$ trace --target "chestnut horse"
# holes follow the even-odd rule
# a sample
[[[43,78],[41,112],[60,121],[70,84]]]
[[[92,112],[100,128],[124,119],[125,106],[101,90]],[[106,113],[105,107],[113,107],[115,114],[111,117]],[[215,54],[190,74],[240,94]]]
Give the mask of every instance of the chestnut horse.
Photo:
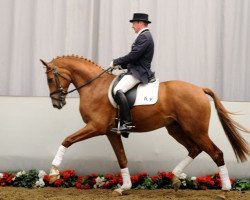
[[[223,152],[213,143],[209,137],[208,132],[211,109],[208,95],[212,97],[221,123],[234,151],[237,160],[242,162],[245,161],[250,154],[247,142],[240,135],[239,130],[249,133],[250,132],[229,117],[229,112],[224,108],[216,94],[211,90],[207,88],[202,88],[186,82],[178,81],[166,81],[159,84],[158,100],[154,105],[136,106],[131,109],[133,123],[135,132],[146,132],[155,130],[162,127],[166,127],[168,133],[188,150],[188,156],[177,165],[173,170],[173,187],[177,190],[180,185],[179,177],[185,167],[191,163],[194,158],[204,151],[211,157],[218,167],[222,182],[221,198],[224,199],[224,192],[231,190],[231,185],[227,169],[224,161]],[[120,135],[110,131],[115,125],[115,120],[117,112],[108,99],[108,90],[111,83],[116,76],[92,62],[84,58],[73,55],[58,57],[49,62],[41,61],[46,68],[47,79],[53,106],[56,108],[61,109],[65,104],[66,95],[73,91],[67,91],[71,82],[74,85],[80,96],[80,111],[83,121],[87,124],[82,129],[65,138],[58,150],[52,164],[50,175],[52,181],[56,180],[59,176],[59,167],[66,149],[75,143],[84,140],[97,136],[106,135],[110,142],[116,155],[122,173],[123,185],[114,192],[120,193],[131,188],[131,184],[124,147]]]

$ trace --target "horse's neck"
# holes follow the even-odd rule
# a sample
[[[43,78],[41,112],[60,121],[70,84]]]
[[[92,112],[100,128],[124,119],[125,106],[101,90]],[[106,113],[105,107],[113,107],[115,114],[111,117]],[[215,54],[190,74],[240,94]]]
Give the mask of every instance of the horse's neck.
[[[93,63],[87,60],[81,59],[61,59],[59,65],[70,73],[71,79],[73,84],[76,88],[81,86],[101,74],[104,70],[100,67]],[[106,84],[106,82],[111,82],[109,81],[113,78],[107,73],[106,73],[101,76],[103,77],[107,77],[110,80],[97,78],[99,79],[94,81],[90,84],[96,86],[98,85]]]

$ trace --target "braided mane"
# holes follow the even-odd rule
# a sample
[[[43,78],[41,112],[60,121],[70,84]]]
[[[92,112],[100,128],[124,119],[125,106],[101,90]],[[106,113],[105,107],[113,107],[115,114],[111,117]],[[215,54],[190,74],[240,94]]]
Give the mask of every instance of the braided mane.
[[[72,54],[73,55],[67,55],[57,56],[57,57],[52,59],[52,62],[56,60],[65,58],[70,59],[76,59],[84,61],[86,61],[95,65],[98,67],[102,68],[103,70],[103,68],[94,62],[90,60],[85,58],[82,56],[80,56]]]

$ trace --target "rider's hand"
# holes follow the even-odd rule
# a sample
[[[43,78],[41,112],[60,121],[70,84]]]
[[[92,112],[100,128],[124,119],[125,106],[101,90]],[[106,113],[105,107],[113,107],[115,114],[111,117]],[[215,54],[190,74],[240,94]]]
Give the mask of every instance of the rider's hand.
[[[122,70],[122,67],[119,65],[115,65],[117,66],[113,66],[112,69],[115,70]]]
[[[112,67],[112,70],[122,70],[122,67],[119,65],[114,66],[113,59],[110,64],[110,67]]]

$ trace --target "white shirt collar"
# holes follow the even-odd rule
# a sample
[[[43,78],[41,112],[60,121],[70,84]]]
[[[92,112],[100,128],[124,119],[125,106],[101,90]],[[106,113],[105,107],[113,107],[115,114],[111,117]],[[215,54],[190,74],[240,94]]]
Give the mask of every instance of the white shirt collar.
[[[148,27],[144,27],[146,28],[141,29],[137,34],[135,39],[137,39],[137,38],[143,31],[148,30],[150,29]]]

